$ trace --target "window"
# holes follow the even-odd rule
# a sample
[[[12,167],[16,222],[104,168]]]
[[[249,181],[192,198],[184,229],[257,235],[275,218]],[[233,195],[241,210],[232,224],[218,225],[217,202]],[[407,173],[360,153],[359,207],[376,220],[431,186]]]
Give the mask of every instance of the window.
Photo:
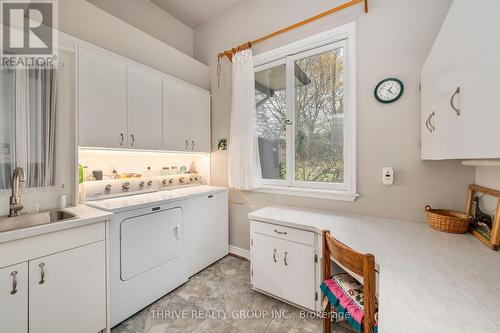
[[[344,196],[343,199],[351,200],[355,199],[355,128],[354,61],[353,24],[334,31],[318,35],[255,57],[255,84],[258,140],[262,174],[262,182],[268,190],[294,192],[300,195],[312,194]],[[345,32],[339,35],[339,30]]]

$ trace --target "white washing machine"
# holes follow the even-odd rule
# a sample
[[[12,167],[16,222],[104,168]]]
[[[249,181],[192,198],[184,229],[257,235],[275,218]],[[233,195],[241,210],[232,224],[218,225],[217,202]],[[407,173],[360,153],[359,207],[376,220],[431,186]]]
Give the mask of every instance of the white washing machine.
[[[110,251],[110,288],[111,326],[113,327],[153,302],[184,283],[188,280],[188,270],[184,243],[184,232],[183,209],[179,202],[175,202],[175,195],[158,192],[158,180],[138,179],[125,181],[119,180],[96,182],[85,184],[87,197],[92,199],[85,204],[114,213],[108,228]]]

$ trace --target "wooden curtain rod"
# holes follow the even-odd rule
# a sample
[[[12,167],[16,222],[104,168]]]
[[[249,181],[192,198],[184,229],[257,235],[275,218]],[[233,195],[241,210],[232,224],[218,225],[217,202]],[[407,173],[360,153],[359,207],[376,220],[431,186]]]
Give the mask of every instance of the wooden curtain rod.
[[[365,13],[368,13],[368,0],[352,0],[348,2],[333,8],[329,10],[304,20],[279,30],[267,35],[240,45],[236,47],[229,50],[224,51],[218,54],[219,59],[226,56],[232,61],[232,56],[236,53],[249,48],[256,44],[271,38],[289,31],[297,28],[314,21],[357,4],[363,2],[364,6]]]

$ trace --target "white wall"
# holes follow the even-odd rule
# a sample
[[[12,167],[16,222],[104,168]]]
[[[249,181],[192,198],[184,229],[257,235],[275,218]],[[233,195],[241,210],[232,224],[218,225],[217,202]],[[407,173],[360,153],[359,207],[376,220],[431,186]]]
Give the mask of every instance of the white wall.
[[[284,204],[417,221],[424,221],[424,204],[451,209],[464,209],[468,184],[474,182],[474,170],[463,166],[457,161],[426,162],[420,160],[419,73],[452,0],[379,0],[370,2],[370,12],[364,15],[361,5],[353,7],[267,41],[254,47],[256,54],[353,21],[357,23],[357,87],[358,121],[357,126],[358,154],[358,191],[361,196],[357,202],[353,203],[236,191],[230,191],[230,244],[249,249],[249,228],[246,215],[250,210],[272,204]],[[210,65],[212,100],[212,144],[215,151],[217,138],[228,138],[229,132],[231,97],[231,72],[229,62],[224,59],[221,88],[216,87],[216,56],[218,52],[269,33],[326,10],[344,1],[318,0],[257,0],[243,3],[195,30],[195,58]],[[373,98],[373,89],[380,80],[391,76],[399,77],[405,83],[405,93],[401,100],[391,105],[381,105]],[[227,153],[215,152],[212,157],[212,185],[227,185]],[[381,173],[384,166],[395,167],[395,184],[391,187],[382,186]]]
[[[152,1],[134,0],[88,0],[88,1],[111,14],[169,45],[192,57],[193,55],[193,29],[189,27],[156,5]]]
[[[209,75],[207,66],[144,32],[121,20],[85,0],[59,0],[59,29],[68,34],[109,50],[170,75],[205,89],[209,89]]]

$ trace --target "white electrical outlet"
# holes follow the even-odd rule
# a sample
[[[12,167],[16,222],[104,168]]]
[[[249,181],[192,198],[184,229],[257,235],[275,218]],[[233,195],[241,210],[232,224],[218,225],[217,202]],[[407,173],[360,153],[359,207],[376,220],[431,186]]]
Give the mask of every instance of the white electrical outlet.
[[[384,167],[383,170],[383,184],[389,186],[393,185],[394,179],[394,169],[391,167]]]

